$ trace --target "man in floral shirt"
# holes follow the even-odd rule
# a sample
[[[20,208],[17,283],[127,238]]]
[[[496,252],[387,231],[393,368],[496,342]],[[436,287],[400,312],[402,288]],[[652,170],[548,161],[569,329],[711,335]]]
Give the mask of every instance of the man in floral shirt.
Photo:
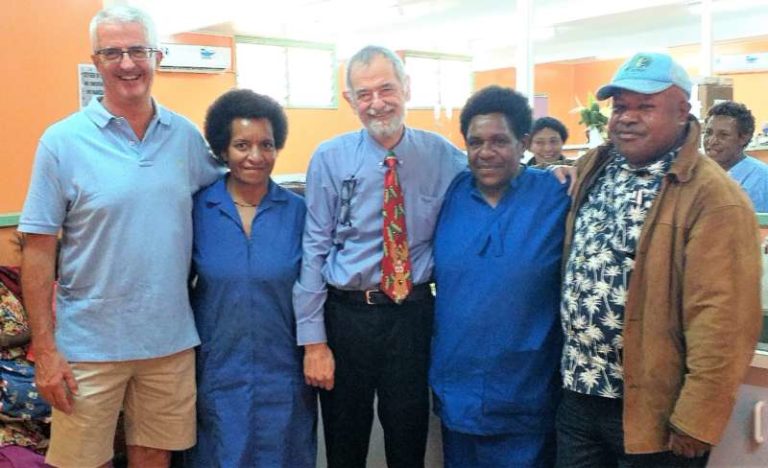
[[[561,367],[565,391],[558,415],[558,465],[568,467],[624,465],[641,466],[705,466],[711,446],[717,443],[730,415],[738,386],[750,362],[761,320],[760,287],[759,239],[756,219],[748,200],[721,169],[699,153],[700,124],[689,115],[691,82],[684,69],[665,54],[638,53],[622,66],[609,84],[598,90],[597,99],[614,98],[609,128],[612,141],[584,156],[578,163],[574,203],[567,222],[563,292],[561,312],[565,341]]]

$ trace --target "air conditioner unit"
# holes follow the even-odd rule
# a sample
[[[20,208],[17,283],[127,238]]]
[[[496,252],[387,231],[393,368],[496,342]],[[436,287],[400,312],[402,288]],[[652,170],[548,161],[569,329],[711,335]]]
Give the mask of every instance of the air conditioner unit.
[[[763,52],[759,53],[726,55],[722,55],[715,57],[713,69],[717,73],[741,73],[760,72],[768,70],[768,53]]]
[[[227,47],[204,46],[184,44],[162,43],[160,46],[164,56],[159,68],[160,71],[186,72],[199,73],[218,73],[223,72],[230,68],[231,62],[231,48]]]

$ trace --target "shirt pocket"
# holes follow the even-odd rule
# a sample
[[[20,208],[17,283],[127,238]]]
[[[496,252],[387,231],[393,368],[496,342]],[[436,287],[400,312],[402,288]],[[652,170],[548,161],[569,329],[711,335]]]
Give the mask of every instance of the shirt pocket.
[[[337,216],[334,226],[332,241],[337,248],[342,249],[346,240],[357,235],[360,230],[351,222],[342,222],[341,218]]]
[[[442,201],[442,197],[437,197],[418,194],[415,198],[407,199],[405,207],[408,221],[407,228],[412,238],[417,242],[428,242],[432,239]]]

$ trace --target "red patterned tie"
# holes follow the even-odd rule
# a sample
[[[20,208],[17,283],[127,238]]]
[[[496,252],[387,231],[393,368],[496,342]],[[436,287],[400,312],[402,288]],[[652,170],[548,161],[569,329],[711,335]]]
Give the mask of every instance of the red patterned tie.
[[[412,288],[411,265],[409,255],[403,195],[397,174],[397,158],[393,152],[389,151],[385,159],[387,170],[384,181],[383,228],[383,243],[384,253],[381,266],[382,274],[380,287],[382,291],[394,301],[399,304],[407,297]]]

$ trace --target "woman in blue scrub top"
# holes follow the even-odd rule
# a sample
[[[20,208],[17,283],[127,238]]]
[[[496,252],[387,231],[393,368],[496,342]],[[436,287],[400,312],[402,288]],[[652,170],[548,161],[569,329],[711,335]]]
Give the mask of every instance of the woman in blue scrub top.
[[[559,363],[562,339],[559,321],[560,269],[565,219],[569,203],[565,188],[549,173],[519,164],[531,126],[531,110],[524,95],[496,86],[481,89],[467,101],[460,118],[471,172],[459,174],[447,192],[436,229],[434,249],[437,296],[430,379],[435,398],[435,410],[442,422],[445,467],[538,467],[554,465],[554,418],[559,392]]]
[[[197,357],[198,409],[198,444],[184,456],[186,466],[205,467],[314,467],[316,458],[316,401],[314,391],[304,383],[302,364],[303,354],[296,342],[291,290],[299,272],[301,257],[301,238],[306,210],[303,199],[274,183],[270,177],[278,153],[284,146],[287,134],[287,120],[283,109],[271,98],[243,89],[226,92],[213,103],[206,116],[205,133],[214,154],[229,167],[229,174],[196,194],[193,207],[194,232],[192,305],[201,342]]]

